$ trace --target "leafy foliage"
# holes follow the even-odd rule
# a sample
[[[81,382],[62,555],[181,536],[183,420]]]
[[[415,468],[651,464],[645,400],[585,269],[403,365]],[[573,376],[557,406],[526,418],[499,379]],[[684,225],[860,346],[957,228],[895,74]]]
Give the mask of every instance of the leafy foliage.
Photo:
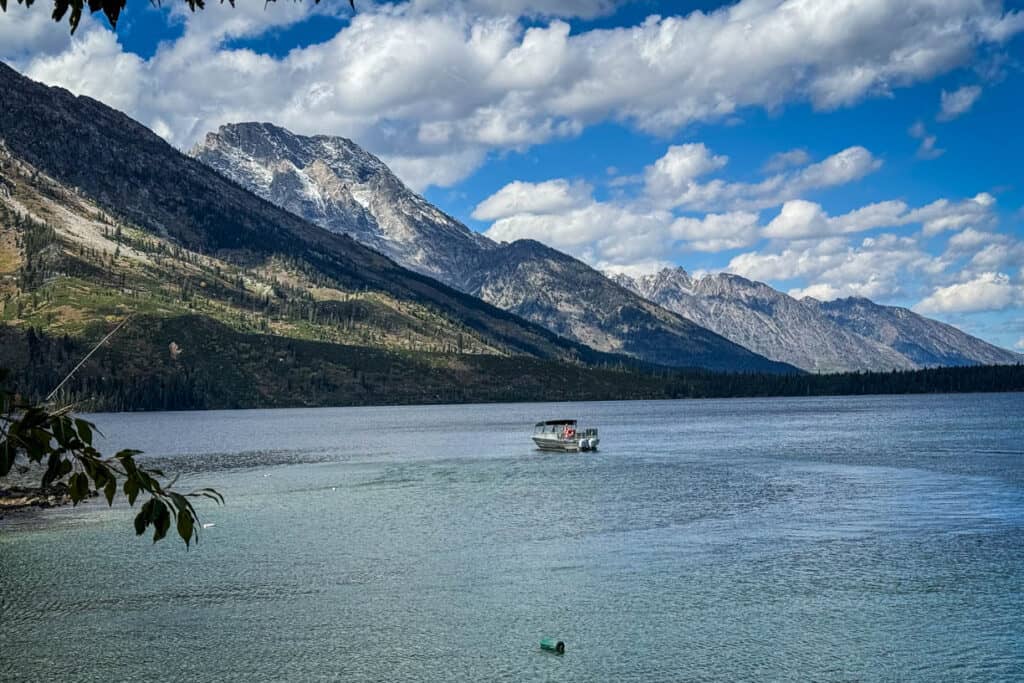
[[[60,22],[67,15],[72,35],[76,30],[86,6],[91,13],[102,11],[108,20],[112,28],[115,28],[120,14],[126,6],[128,0],[72,0],[54,0],[54,8],[52,14],[53,21]],[[205,0],[184,0],[192,12],[204,9],[206,4]],[[18,3],[30,8],[36,0],[17,0]],[[6,11],[8,0],[0,0],[0,10]],[[234,8],[236,0],[228,0],[229,4]],[[161,0],[150,0],[155,5],[159,5]],[[354,0],[349,0],[351,7],[355,9]],[[267,4],[277,0],[266,0]],[[313,0],[318,5],[321,0]],[[225,0],[220,0],[222,5]]]
[[[141,451],[126,449],[106,458],[93,446],[94,424],[71,414],[69,409],[52,410],[40,405],[19,405],[14,396],[3,392],[0,396],[0,478],[8,476],[14,468],[26,470],[19,460],[45,467],[40,484],[44,490],[65,477],[71,501],[76,505],[90,495],[93,488],[102,494],[111,506],[120,487],[132,507],[142,493],[149,496],[135,517],[134,526],[137,535],[141,535],[152,526],[154,543],[165,537],[173,521],[178,534],[188,547],[199,540],[199,523],[198,514],[190,499],[204,497],[223,504],[223,497],[214,489],[204,488],[183,494],[173,489],[174,481],[163,485],[159,480],[165,476],[159,469],[144,469],[134,459]],[[0,380],[6,371],[0,369]]]

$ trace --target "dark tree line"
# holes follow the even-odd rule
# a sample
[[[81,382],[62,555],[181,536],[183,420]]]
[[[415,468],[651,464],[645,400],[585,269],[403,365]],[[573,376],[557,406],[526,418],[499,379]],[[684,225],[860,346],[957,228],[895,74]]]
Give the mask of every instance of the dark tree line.
[[[701,398],[986,392],[1024,391],[1024,365],[945,367],[909,371],[806,374],[725,373],[640,366],[590,366],[522,357],[459,354],[454,346],[446,352],[400,352],[238,332],[201,316],[162,318],[139,316],[82,368],[57,397],[64,402],[76,402],[84,409],[126,411],[146,410],[511,401]],[[45,396],[87,351],[90,345],[74,337],[52,336],[36,329],[0,328],[0,365],[12,368],[11,387],[34,401]],[[96,325],[86,336],[98,339],[108,330]],[[179,352],[169,350],[172,340]]]

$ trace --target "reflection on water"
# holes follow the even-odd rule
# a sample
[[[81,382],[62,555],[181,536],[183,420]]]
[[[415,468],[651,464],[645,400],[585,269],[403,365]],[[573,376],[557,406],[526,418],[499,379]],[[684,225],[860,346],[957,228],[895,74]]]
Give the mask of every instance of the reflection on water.
[[[92,504],[0,520],[0,678],[7,680],[123,680],[134,677],[210,680],[579,680],[1010,680],[1024,675],[1024,395],[995,395],[368,408],[95,416],[111,449],[137,446],[186,485],[213,485],[226,495],[228,506],[201,508],[208,527],[194,550],[132,537],[129,510]],[[534,421],[567,415],[601,427],[602,451],[583,455],[539,454],[528,439]],[[541,654],[538,641],[555,635],[569,646],[564,658]]]

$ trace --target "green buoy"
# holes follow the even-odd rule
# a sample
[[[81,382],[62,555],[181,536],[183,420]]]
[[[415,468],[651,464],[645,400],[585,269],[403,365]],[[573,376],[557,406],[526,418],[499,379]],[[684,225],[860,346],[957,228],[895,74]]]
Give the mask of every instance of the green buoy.
[[[552,639],[554,638],[545,638],[540,641],[540,647],[545,650],[554,652],[560,655],[564,654],[565,650],[565,645],[563,641]]]

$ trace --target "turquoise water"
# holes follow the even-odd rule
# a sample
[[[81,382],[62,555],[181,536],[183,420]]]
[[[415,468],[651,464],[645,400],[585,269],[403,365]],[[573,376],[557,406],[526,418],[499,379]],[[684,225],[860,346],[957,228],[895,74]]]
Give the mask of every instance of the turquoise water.
[[[360,681],[1009,680],[1024,678],[1024,394],[285,410],[95,416],[110,449],[131,445],[146,450],[165,470],[182,473],[181,486],[213,485],[227,497],[227,506],[200,508],[208,528],[192,552],[174,542],[151,543],[132,534],[129,510],[96,503],[0,520],[0,679],[5,681],[232,680],[257,681],[344,680]],[[593,455],[540,454],[528,440],[533,421],[574,416],[602,430],[602,449]],[[537,642],[548,635],[567,642],[562,658],[540,651]]]

